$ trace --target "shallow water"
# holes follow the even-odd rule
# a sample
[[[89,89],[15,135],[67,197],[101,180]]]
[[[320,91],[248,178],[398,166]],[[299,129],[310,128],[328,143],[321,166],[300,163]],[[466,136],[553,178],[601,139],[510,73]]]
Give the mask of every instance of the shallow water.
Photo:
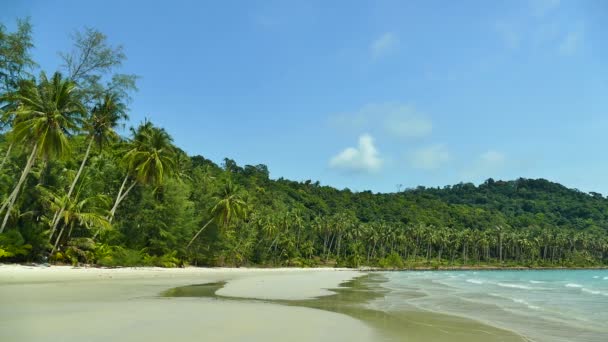
[[[214,293],[226,284],[222,282],[204,284],[200,284],[178,287],[165,291],[160,295],[168,297],[206,297],[229,301],[260,301],[285,305],[317,309],[344,314],[360,320],[373,328],[376,333],[373,341],[430,341],[471,342],[520,342],[524,340],[520,336],[509,331],[495,328],[470,319],[420,310],[399,310],[385,311],[369,306],[370,302],[378,301],[382,302],[386,295],[390,295],[391,291],[380,286],[388,280],[379,272],[343,283],[341,288],[332,290],[336,294],[305,300],[259,300],[248,298],[239,298],[219,296]],[[415,298],[421,295],[413,293],[406,298]]]
[[[462,316],[514,331],[534,341],[576,341],[603,342],[608,340],[608,270],[535,270],[533,271],[426,271],[388,272],[383,275],[389,280],[381,285],[388,291],[383,298],[375,299],[371,305],[378,310],[395,313],[411,310],[415,308]]]

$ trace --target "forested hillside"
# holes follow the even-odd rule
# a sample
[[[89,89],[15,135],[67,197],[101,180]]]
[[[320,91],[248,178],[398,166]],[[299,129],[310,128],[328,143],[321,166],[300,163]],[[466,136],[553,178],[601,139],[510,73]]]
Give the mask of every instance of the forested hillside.
[[[481,185],[461,184],[440,188],[419,188],[388,194],[340,190],[311,181],[271,180],[266,165],[240,165],[227,158],[219,165],[201,156],[189,156],[172,143],[171,133],[147,121],[134,126],[126,136],[120,135],[122,125],[128,125],[129,102],[134,93],[137,76],[118,73],[125,57],[120,47],[110,46],[102,33],[88,28],[74,37],[73,51],[63,54],[64,66],[47,74],[38,69],[30,54],[32,46],[30,22],[21,21],[14,33],[0,25],[0,106],[1,110],[0,161],[0,262],[35,262],[82,263],[109,266],[132,265],[263,265],[304,266],[321,265],[402,267],[462,265],[585,266],[602,265],[608,263],[608,200],[598,193],[587,194],[544,180],[520,179],[513,181],[488,180]]]

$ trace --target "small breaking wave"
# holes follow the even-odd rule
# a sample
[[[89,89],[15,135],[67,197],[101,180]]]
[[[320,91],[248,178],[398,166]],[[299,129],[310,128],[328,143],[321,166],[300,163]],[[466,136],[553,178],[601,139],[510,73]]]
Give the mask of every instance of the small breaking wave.
[[[479,285],[484,284],[484,281],[476,279],[467,279],[466,281],[470,283],[477,284]]]
[[[529,282],[533,284],[538,284],[545,283],[544,281],[530,280]]]
[[[498,286],[510,288],[515,288],[519,289],[532,290],[533,288],[528,286],[517,284],[501,283],[497,283]]]
[[[511,300],[513,301],[513,302],[524,305],[529,308],[535,310],[539,310],[540,308],[540,307],[532,305],[526,301],[522,299],[516,298]]]
[[[570,288],[582,288],[583,286],[579,284],[573,283],[568,283],[564,286]]]
[[[590,294],[595,295],[599,295],[608,296],[608,293],[596,290],[593,290],[585,288],[581,288],[581,291]]]

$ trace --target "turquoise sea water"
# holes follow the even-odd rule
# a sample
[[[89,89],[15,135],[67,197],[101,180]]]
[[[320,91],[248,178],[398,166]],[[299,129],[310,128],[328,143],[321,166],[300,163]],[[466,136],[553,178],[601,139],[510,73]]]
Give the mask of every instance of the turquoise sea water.
[[[608,270],[535,270],[533,271],[432,271],[388,272],[384,275],[389,279],[383,286],[390,290],[384,299],[376,301],[371,305],[386,311],[397,310],[410,310],[415,308],[453,314],[470,318],[499,327],[512,330],[533,341],[608,341]]]

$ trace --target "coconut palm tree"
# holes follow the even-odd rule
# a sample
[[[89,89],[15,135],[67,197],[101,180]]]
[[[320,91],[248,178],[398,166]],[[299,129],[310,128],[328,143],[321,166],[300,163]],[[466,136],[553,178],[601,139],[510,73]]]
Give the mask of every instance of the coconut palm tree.
[[[220,227],[224,229],[228,228],[233,221],[244,218],[247,213],[248,206],[243,193],[239,187],[228,180],[214,197],[215,203],[211,210],[212,218],[197,232],[187,245],[187,249],[191,245],[205,228],[213,221],[217,222]]]
[[[70,200],[75,187],[80,177],[88,159],[93,143],[96,143],[100,149],[107,143],[119,137],[115,130],[119,125],[121,120],[125,120],[129,117],[126,112],[126,105],[121,102],[118,94],[106,93],[103,98],[92,109],[91,114],[84,127],[88,130],[89,140],[85,154],[76,175],[72,181],[67,194],[67,199]],[[56,211],[51,224],[51,232],[49,236],[49,241],[51,240],[66,206],[62,206]]]
[[[6,95],[4,96],[0,96],[0,103],[7,101],[8,103],[7,105],[0,107],[0,131],[4,131],[13,124],[14,120],[14,110],[12,110],[15,102],[8,102],[10,98],[10,95]],[[8,146],[0,163],[0,171],[3,169],[11,153],[14,143],[13,138],[12,140],[9,133],[5,133],[5,137],[8,143]]]
[[[38,186],[43,198],[48,204],[51,209],[55,211],[55,217],[60,208],[63,208],[62,213],[58,221],[64,223],[56,238],[50,254],[52,255],[57,248],[63,236],[65,229],[69,228],[66,238],[69,239],[75,226],[79,225],[89,229],[97,228],[98,230],[109,229],[110,224],[107,218],[107,207],[109,200],[106,196],[100,194],[85,198],[81,200],[77,194],[74,198],[70,198],[66,195],[59,195],[41,186]]]
[[[19,89],[14,95],[14,100],[19,104],[13,113],[15,117],[11,133],[14,140],[32,146],[27,162],[15,187],[0,210],[0,214],[6,209],[5,215],[0,228],[0,234],[4,230],[20,190],[37,158],[47,159],[66,156],[70,149],[68,136],[79,130],[86,110],[74,95],[75,85],[72,81],[65,79],[57,72],[49,80],[43,72],[38,83],[30,80],[21,82]]]
[[[147,120],[136,129],[132,129],[133,138],[128,144],[123,160],[127,167],[127,173],[120,188],[113,206],[110,212],[109,221],[111,222],[119,205],[124,199],[136,184],[159,186],[163,184],[165,179],[173,175],[175,168],[175,149],[172,143],[172,138],[164,129],[156,127]],[[133,178],[130,185],[125,187],[130,178]]]

